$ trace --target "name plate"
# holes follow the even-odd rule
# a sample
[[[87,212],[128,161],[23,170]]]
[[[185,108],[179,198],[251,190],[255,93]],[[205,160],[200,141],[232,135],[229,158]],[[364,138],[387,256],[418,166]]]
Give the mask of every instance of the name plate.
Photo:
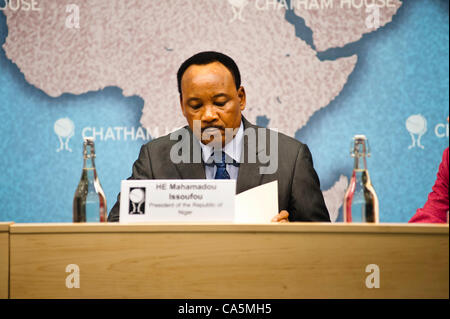
[[[166,222],[233,222],[235,211],[235,200],[236,180],[122,180],[121,185],[120,214],[120,222],[128,223],[153,221]]]

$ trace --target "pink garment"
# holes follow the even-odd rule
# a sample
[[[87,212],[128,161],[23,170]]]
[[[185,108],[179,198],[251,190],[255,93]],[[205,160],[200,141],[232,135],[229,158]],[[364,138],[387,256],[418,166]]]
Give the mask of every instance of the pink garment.
[[[428,199],[423,208],[418,209],[409,222],[412,223],[447,223],[447,213],[449,210],[449,147],[444,152],[435,183],[430,194],[429,193]]]

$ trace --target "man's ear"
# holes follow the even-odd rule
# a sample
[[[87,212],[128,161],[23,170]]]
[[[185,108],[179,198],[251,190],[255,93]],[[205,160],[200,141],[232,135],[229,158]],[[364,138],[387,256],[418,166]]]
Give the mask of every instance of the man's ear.
[[[238,96],[240,100],[240,110],[243,111],[245,109],[246,105],[246,95],[245,90],[243,86],[239,86],[241,87],[238,90]]]

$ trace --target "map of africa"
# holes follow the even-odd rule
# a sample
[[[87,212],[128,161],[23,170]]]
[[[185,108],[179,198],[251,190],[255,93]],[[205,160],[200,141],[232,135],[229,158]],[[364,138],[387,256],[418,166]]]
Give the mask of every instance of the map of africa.
[[[186,0],[144,1],[100,0],[74,0],[70,2],[79,8],[79,28],[68,26],[67,21],[73,13],[67,11],[67,3],[59,1],[41,1],[39,14],[23,11],[4,11],[7,18],[8,36],[3,47],[8,58],[18,66],[28,82],[52,97],[58,97],[65,93],[78,95],[112,86],[122,88],[124,96],[139,96],[145,101],[140,122],[156,138],[186,124],[179,109],[178,94],[176,87],[176,70],[183,61],[197,52],[211,50],[223,52],[233,57],[239,66],[247,95],[247,107],[243,115],[254,124],[259,116],[266,116],[269,120],[268,126],[291,136],[306,124],[314,113],[330,104],[341,91],[355,67],[358,57],[354,55],[330,61],[320,61],[316,53],[359,40],[363,34],[372,32],[390,22],[401,5],[401,1],[389,1],[392,5],[379,8],[379,25],[368,27],[366,7],[341,6],[339,1],[334,1],[332,8],[315,8],[312,4],[321,1],[309,1],[309,5],[295,7],[294,12],[303,19],[313,35],[313,46],[296,36],[294,26],[285,20],[286,9],[282,5],[261,7],[262,1]],[[339,210],[348,181],[343,175],[324,195],[330,214]]]

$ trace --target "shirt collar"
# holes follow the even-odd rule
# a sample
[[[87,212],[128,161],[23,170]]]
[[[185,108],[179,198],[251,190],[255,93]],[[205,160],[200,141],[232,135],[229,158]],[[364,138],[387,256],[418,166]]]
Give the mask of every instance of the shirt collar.
[[[237,133],[231,141],[224,146],[223,150],[225,154],[232,158],[232,159],[238,163],[240,163],[242,148],[243,133],[244,129],[243,126],[243,122],[241,119],[241,123]],[[202,157],[204,162],[207,163],[212,154],[214,150],[213,146],[206,145],[199,141],[202,151]]]

